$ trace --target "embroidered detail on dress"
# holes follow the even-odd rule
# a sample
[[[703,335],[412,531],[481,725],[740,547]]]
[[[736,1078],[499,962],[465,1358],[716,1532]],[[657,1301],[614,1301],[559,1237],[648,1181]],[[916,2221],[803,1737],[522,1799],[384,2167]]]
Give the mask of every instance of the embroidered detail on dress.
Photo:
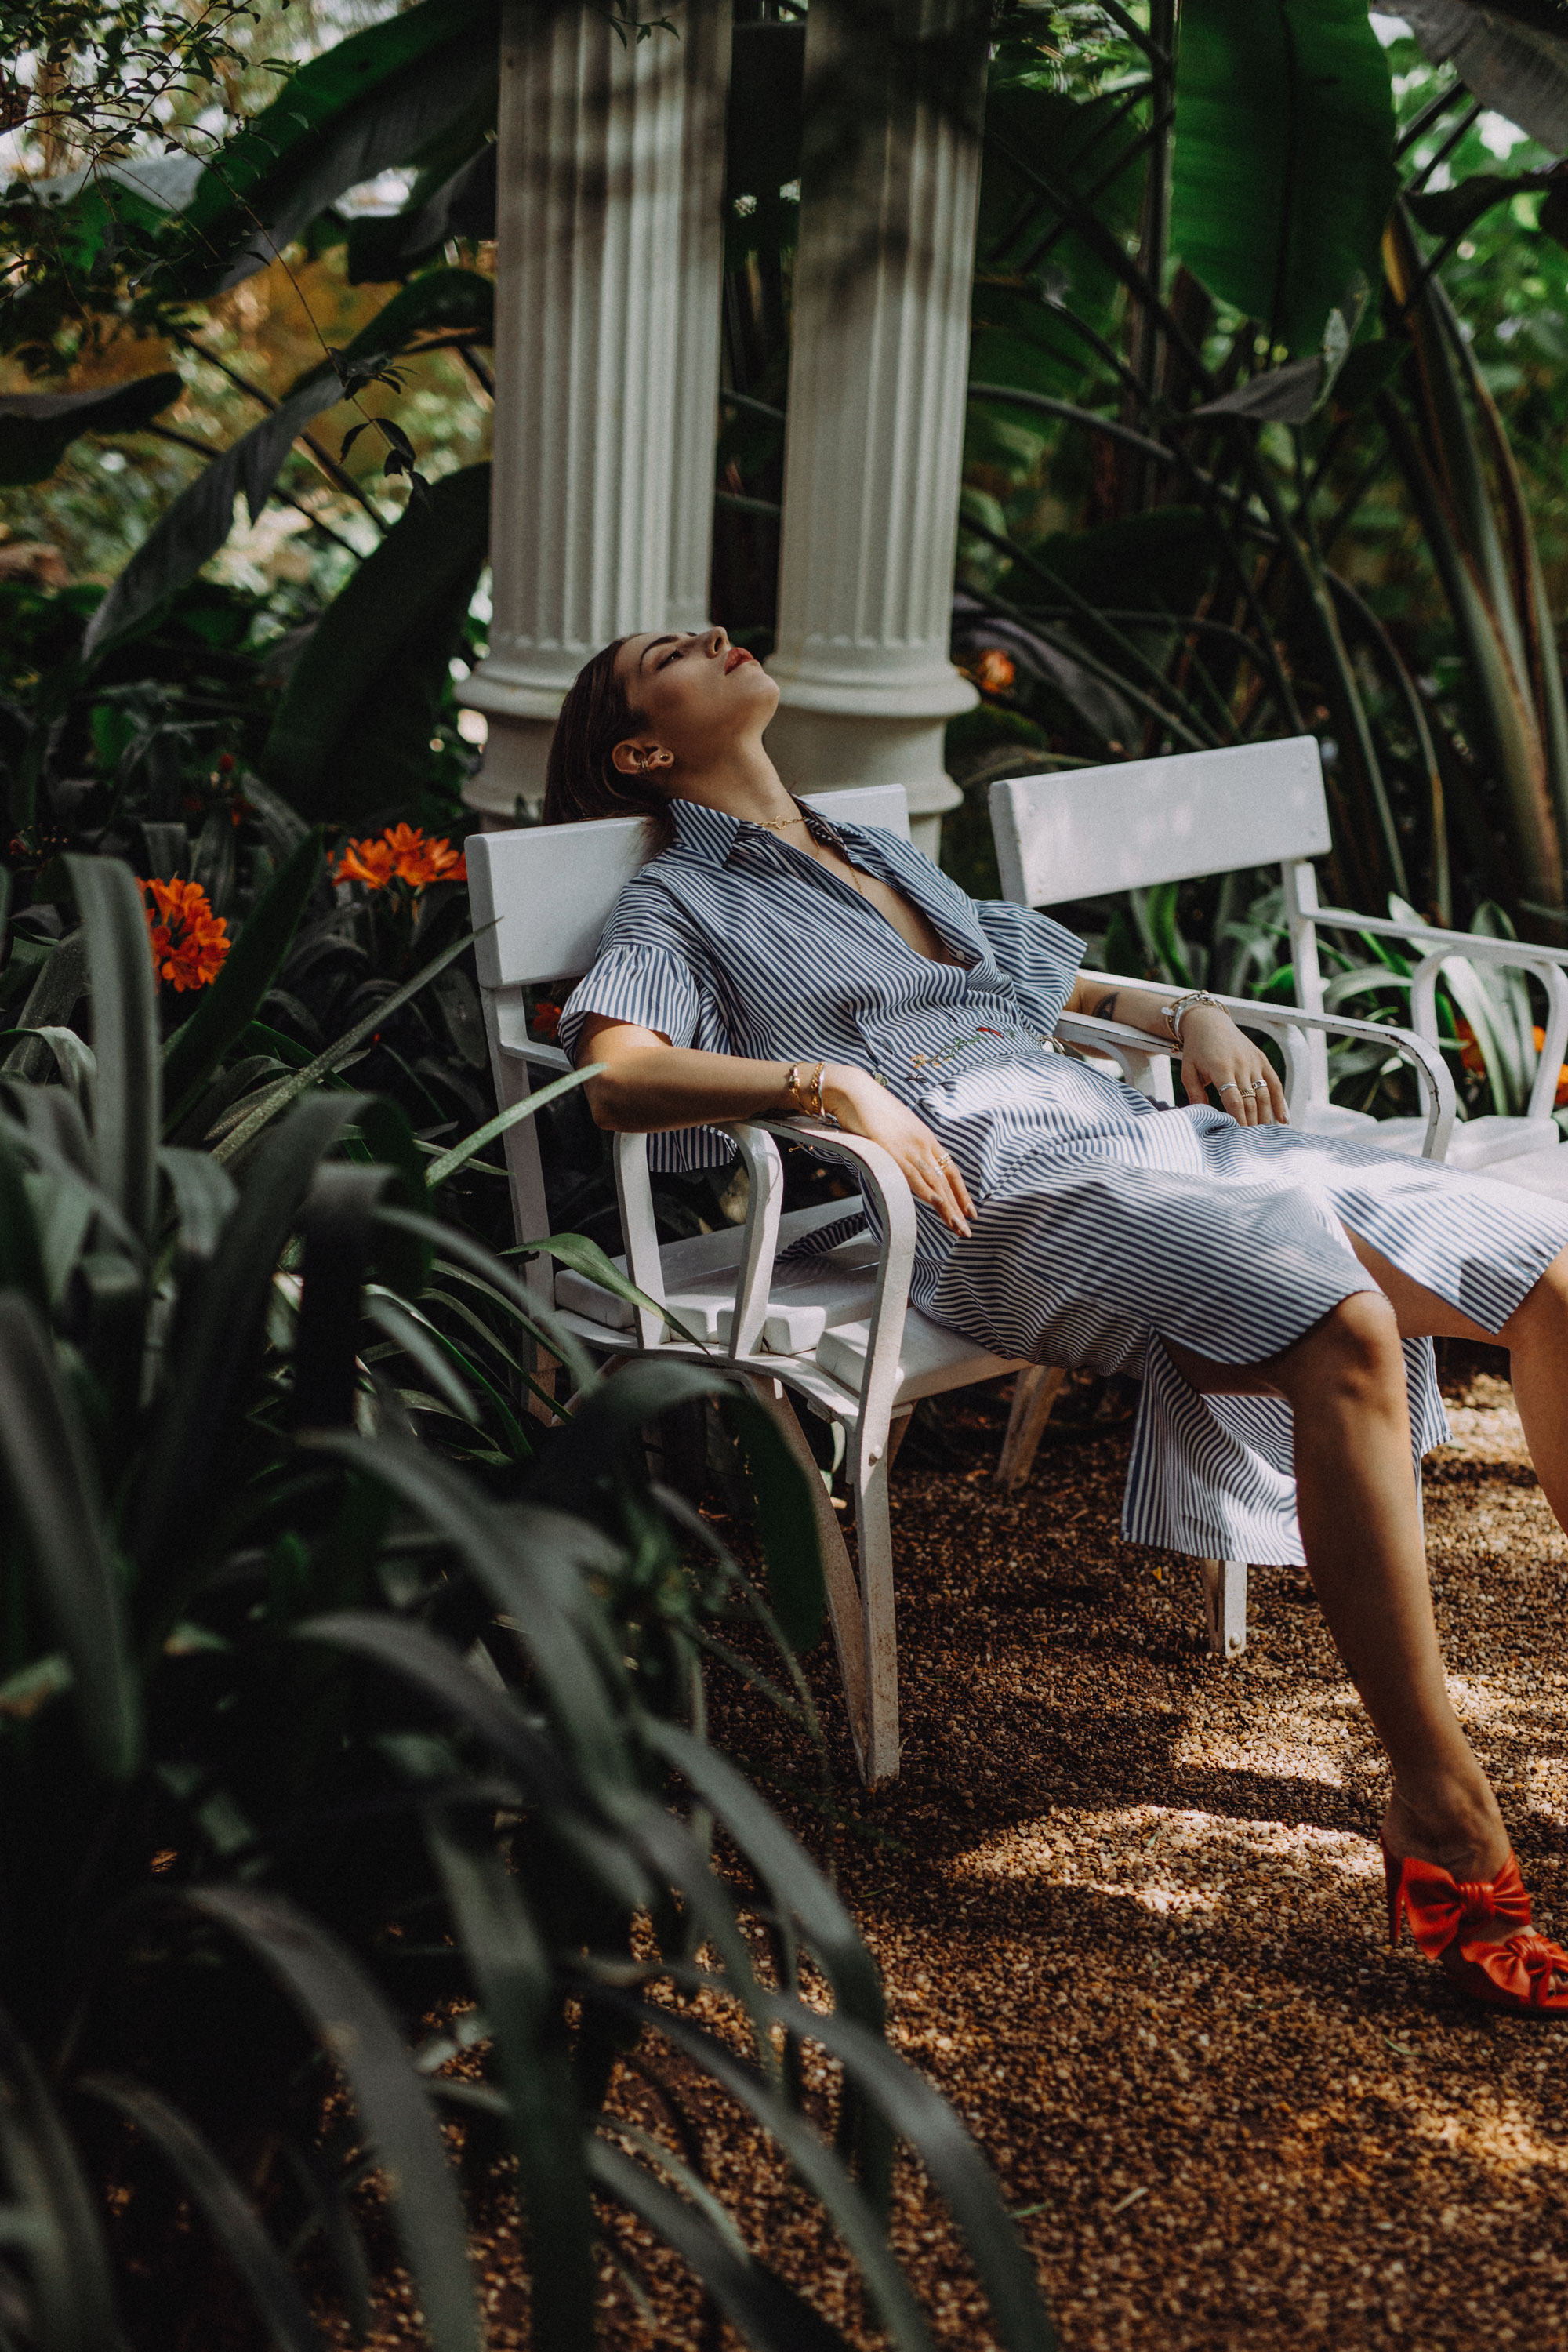
[[[913,1052],[910,1056],[911,1066],[917,1069],[934,1067],[954,1059],[985,1037],[994,1037],[1005,1043],[1025,1042],[1048,1052],[1062,1050],[1054,1037],[1020,1024],[1012,1024],[1005,1029],[982,1024],[972,1032],[955,1038],[947,1045],[929,1052]]]

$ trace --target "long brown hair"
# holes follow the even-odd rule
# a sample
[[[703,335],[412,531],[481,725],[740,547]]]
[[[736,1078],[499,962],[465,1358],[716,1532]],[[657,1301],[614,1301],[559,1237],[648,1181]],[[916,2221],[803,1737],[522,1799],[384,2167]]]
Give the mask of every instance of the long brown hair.
[[[667,797],[651,775],[621,772],[613,763],[614,749],[646,724],[646,715],[634,705],[615,667],[626,637],[606,645],[583,667],[566,694],[548,754],[543,822],[552,824],[642,814],[650,820],[658,846],[673,837]]]

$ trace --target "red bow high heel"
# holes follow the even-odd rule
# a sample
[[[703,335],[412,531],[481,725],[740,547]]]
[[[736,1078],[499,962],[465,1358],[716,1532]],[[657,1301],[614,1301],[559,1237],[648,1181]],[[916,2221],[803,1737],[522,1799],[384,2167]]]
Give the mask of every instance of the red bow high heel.
[[[1568,1953],[1531,1927],[1531,1905],[1512,1853],[1492,1882],[1459,1882],[1443,1868],[1411,1857],[1396,1858],[1384,1846],[1391,1946],[1397,1943],[1403,1916],[1407,1916],[1417,1946],[1443,1967],[1457,1989],[1473,1999],[1514,2014],[1536,2017],[1568,2013]],[[1483,1940],[1475,1931],[1503,1922],[1511,1931],[1501,1940]],[[1553,1975],[1564,1979],[1562,1989],[1552,1990]]]

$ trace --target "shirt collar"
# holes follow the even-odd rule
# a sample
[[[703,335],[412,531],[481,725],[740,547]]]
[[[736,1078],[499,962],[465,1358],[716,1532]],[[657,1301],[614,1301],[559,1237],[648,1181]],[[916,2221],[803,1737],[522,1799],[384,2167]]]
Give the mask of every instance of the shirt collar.
[[[668,805],[679,849],[705,862],[721,865],[728,861],[738,841],[745,835],[777,842],[787,837],[712,807],[672,797]],[[839,838],[839,830],[809,807],[804,811],[813,835],[820,841],[835,842]],[[842,829],[846,837],[857,829],[847,827]]]

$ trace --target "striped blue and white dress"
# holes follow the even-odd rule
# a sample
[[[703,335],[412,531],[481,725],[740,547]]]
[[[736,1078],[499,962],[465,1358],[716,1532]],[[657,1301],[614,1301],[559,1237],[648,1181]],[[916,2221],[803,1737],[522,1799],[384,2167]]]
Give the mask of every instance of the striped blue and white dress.
[[[898,835],[807,816],[815,834],[913,901],[959,962],[924,958],[851,886],[773,833],[706,806],[673,801],[674,839],[620,893],[593,968],[567,1000],[559,1034],[573,1056],[590,1013],[646,1026],[679,1045],[767,1060],[826,1057],[870,1069],[930,1126],[961,1167],[979,1213],[965,1241],[920,1204],[912,1301],[929,1316],[1003,1356],[1142,1378],[1122,1521],[1131,1538],[1200,1555],[1300,1564],[1289,1408],[1275,1399],[1200,1397],[1175,1370],[1167,1339],[1222,1364],[1257,1364],[1287,1349],[1345,1297],[1376,1288],[1350,1249],[1347,1228],[1485,1328],[1498,1330],[1568,1240],[1568,1207],[1359,1142],[1275,1128],[1245,1129],[1212,1107],[1160,1109],[1122,1081],[1053,1048],[1053,1032],[1084,952],[1082,943],[1051,919],[1008,902],[977,902]],[[1405,1344],[1414,1447],[1418,1455],[1448,1437],[1429,1340]],[[710,1128],[652,1137],[654,1167],[688,1171],[728,1162],[732,1141]]]

